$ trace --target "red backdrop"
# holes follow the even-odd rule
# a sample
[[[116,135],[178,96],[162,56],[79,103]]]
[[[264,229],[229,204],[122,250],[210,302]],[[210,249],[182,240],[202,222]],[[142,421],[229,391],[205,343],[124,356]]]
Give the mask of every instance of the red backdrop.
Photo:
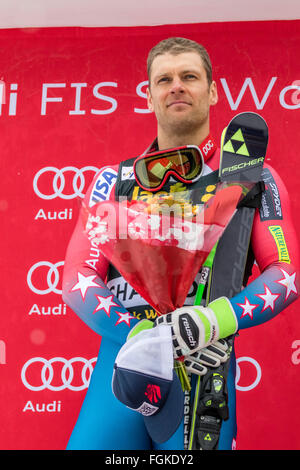
[[[203,43],[210,52],[219,92],[219,103],[211,112],[211,130],[218,141],[223,128],[235,113],[248,110],[257,111],[266,119],[270,129],[268,161],[282,176],[288,186],[295,215],[295,227],[300,230],[298,192],[299,170],[298,162],[300,90],[299,50],[300,46],[299,21],[277,22],[224,23],[148,27],[96,29],[69,28],[1,30],[0,83],[3,92],[0,117],[2,176],[0,207],[2,233],[1,240],[1,268],[2,303],[0,338],[0,449],[64,449],[80,409],[101,340],[61,300],[61,276],[66,247],[77,217],[80,200],[96,169],[108,163],[135,156],[143,151],[155,135],[155,119],[147,110],[145,95],[147,77],[145,66],[148,50],[160,40],[172,35],[189,37]],[[300,404],[297,395],[299,387],[300,341],[298,314],[299,303],[298,301],[271,322],[242,332],[237,340],[238,372],[237,380],[238,420],[237,449],[300,449],[298,423]]]

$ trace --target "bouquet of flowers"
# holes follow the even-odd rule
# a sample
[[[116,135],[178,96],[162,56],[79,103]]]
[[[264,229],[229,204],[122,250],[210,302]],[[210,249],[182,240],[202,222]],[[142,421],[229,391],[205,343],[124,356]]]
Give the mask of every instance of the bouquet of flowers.
[[[243,194],[244,187],[240,183],[232,184],[219,183],[213,196],[205,203],[194,203],[197,199],[197,189],[152,197],[151,202],[121,200],[117,201],[103,201],[90,208],[85,207],[85,233],[128,282],[156,311],[158,315],[163,315],[183,306],[191,286],[203,263],[229,223]]]

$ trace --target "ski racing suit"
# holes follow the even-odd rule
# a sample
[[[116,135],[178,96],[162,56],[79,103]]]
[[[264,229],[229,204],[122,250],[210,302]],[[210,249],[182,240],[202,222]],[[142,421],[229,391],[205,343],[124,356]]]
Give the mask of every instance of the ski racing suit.
[[[171,450],[183,449],[184,422],[168,441],[159,445],[152,441],[146,431],[142,415],[126,407],[116,399],[112,392],[111,383],[115,359],[119,350],[126,341],[129,332],[143,317],[155,321],[155,312],[125,280],[100,252],[96,245],[89,241],[84,231],[82,214],[79,214],[78,221],[68,246],[65,263],[63,282],[63,298],[65,303],[93,330],[101,336],[101,342],[99,354],[81,410],[67,447],[69,449],[140,450],[154,449]],[[273,169],[265,165],[262,174],[265,186],[260,209],[255,210],[251,241],[251,246],[261,274],[230,300],[238,320],[238,330],[258,325],[272,319],[298,297],[299,292],[297,239],[293,226],[288,194],[283,182]],[[101,169],[95,177],[86,193],[84,201],[86,205],[91,206],[102,200],[114,200],[119,165],[112,165]],[[235,371],[235,358],[234,350],[230,357],[230,365],[227,379],[228,395],[229,419],[222,422],[218,449],[231,449],[236,436]],[[133,184],[132,198],[148,201],[154,194],[144,191],[135,183],[132,171],[126,172],[122,169],[121,181],[126,184],[126,179]],[[217,171],[219,166],[220,152],[216,147],[205,158],[204,176]],[[196,278],[187,297],[185,305],[193,305],[199,278]],[[184,189],[184,184],[176,182],[170,185],[171,190]],[[211,189],[211,185],[207,185],[203,201]],[[148,152],[157,149],[155,140]]]

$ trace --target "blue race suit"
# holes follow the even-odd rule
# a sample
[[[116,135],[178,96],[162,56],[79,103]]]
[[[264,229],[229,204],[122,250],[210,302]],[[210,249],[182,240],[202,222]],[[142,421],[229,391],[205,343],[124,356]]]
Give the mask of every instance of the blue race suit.
[[[88,390],[77,421],[68,444],[68,449],[140,450],[154,449],[177,450],[183,449],[183,423],[168,441],[159,445],[152,441],[146,431],[142,415],[127,408],[114,397],[111,388],[111,381],[115,359],[119,350],[124,343],[130,330],[142,318],[155,319],[154,311],[112,267],[93,242],[89,241],[83,230],[83,213],[80,213],[77,224],[68,246],[65,263],[63,286],[63,299],[86,324],[102,337],[98,359],[93,372]],[[261,208],[256,210],[251,239],[251,243],[255,258],[261,274],[239,293],[230,299],[238,320],[238,328],[242,329],[261,324],[273,318],[297,298],[299,293],[297,240],[292,221],[288,195],[284,185],[280,178],[272,168],[266,165],[263,174],[266,188],[262,198]],[[95,177],[85,196],[84,203],[89,207],[103,200],[114,200],[119,165],[102,168]],[[230,418],[222,423],[218,449],[231,449],[236,435],[235,372],[235,356],[233,350],[227,382]],[[220,153],[216,150],[205,159],[205,175],[218,170]],[[133,193],[135,198],[146,200],[153,195],[135,185]],[[184,305],[193,305],[197,286],[196,278]],[[133,173],[121,174],[121,179],[133,180]],[[183,190],[182,183],[174,182],[173,191],[178,186]],[[278,248],[278,236],[282,241],[282,249]]]

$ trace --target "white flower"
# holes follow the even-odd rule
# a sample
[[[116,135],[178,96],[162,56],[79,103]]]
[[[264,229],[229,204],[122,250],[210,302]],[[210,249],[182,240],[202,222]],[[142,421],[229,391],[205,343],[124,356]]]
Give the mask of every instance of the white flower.
[[[106,233],[107,231],[107,226],[108,226],[107,222],[102,222],[98,224],[94,229],[96,234],[101,233]]]
[[[91,239],[95,241],[98,237],[100,235],[108,237],[107,232],[107,224],[105,223],[102,224],[94,227],[92,229],[88,231],[88,237],[91,241]]]
[[[146,238],[147,233],[145,229],[144,228],[143,224],[142,224],[138,222],[130,222],[128,226],[128,232],[131,238],[136,239]]]
[[[160,217],[157,215],[150,215],[148,219],[148,224],[151,228],[151,229],[155,230],[159,228],[160,226]]]
[[[109,240],[109,236],[107,234],[103,234],[99,237],[95,237],[93,240],[94,243],[97,244],[104,244],[108,242]]]
[[[90,215],[89,218],[90,221],[92,222],[96,222],[96,223],[100,222],[101,218],[100,220],[100,216],[94,216]]]
[[[88,230],[92,229],[95,224],[101,223],[103,224],[103,222],[101,222],[101,220],[99,216],[93,216],[90,214],[89,213],[88,219],[86,225],[86,230]]]
[[[194,224],[189,224],[185,223],[180,227],[176,227],[170,228],[167,234],[166,239],[172,239],[177,241],[177,246],[183,249],[193,251],[202,248],[203,244],[203,226],[198,226]]]

